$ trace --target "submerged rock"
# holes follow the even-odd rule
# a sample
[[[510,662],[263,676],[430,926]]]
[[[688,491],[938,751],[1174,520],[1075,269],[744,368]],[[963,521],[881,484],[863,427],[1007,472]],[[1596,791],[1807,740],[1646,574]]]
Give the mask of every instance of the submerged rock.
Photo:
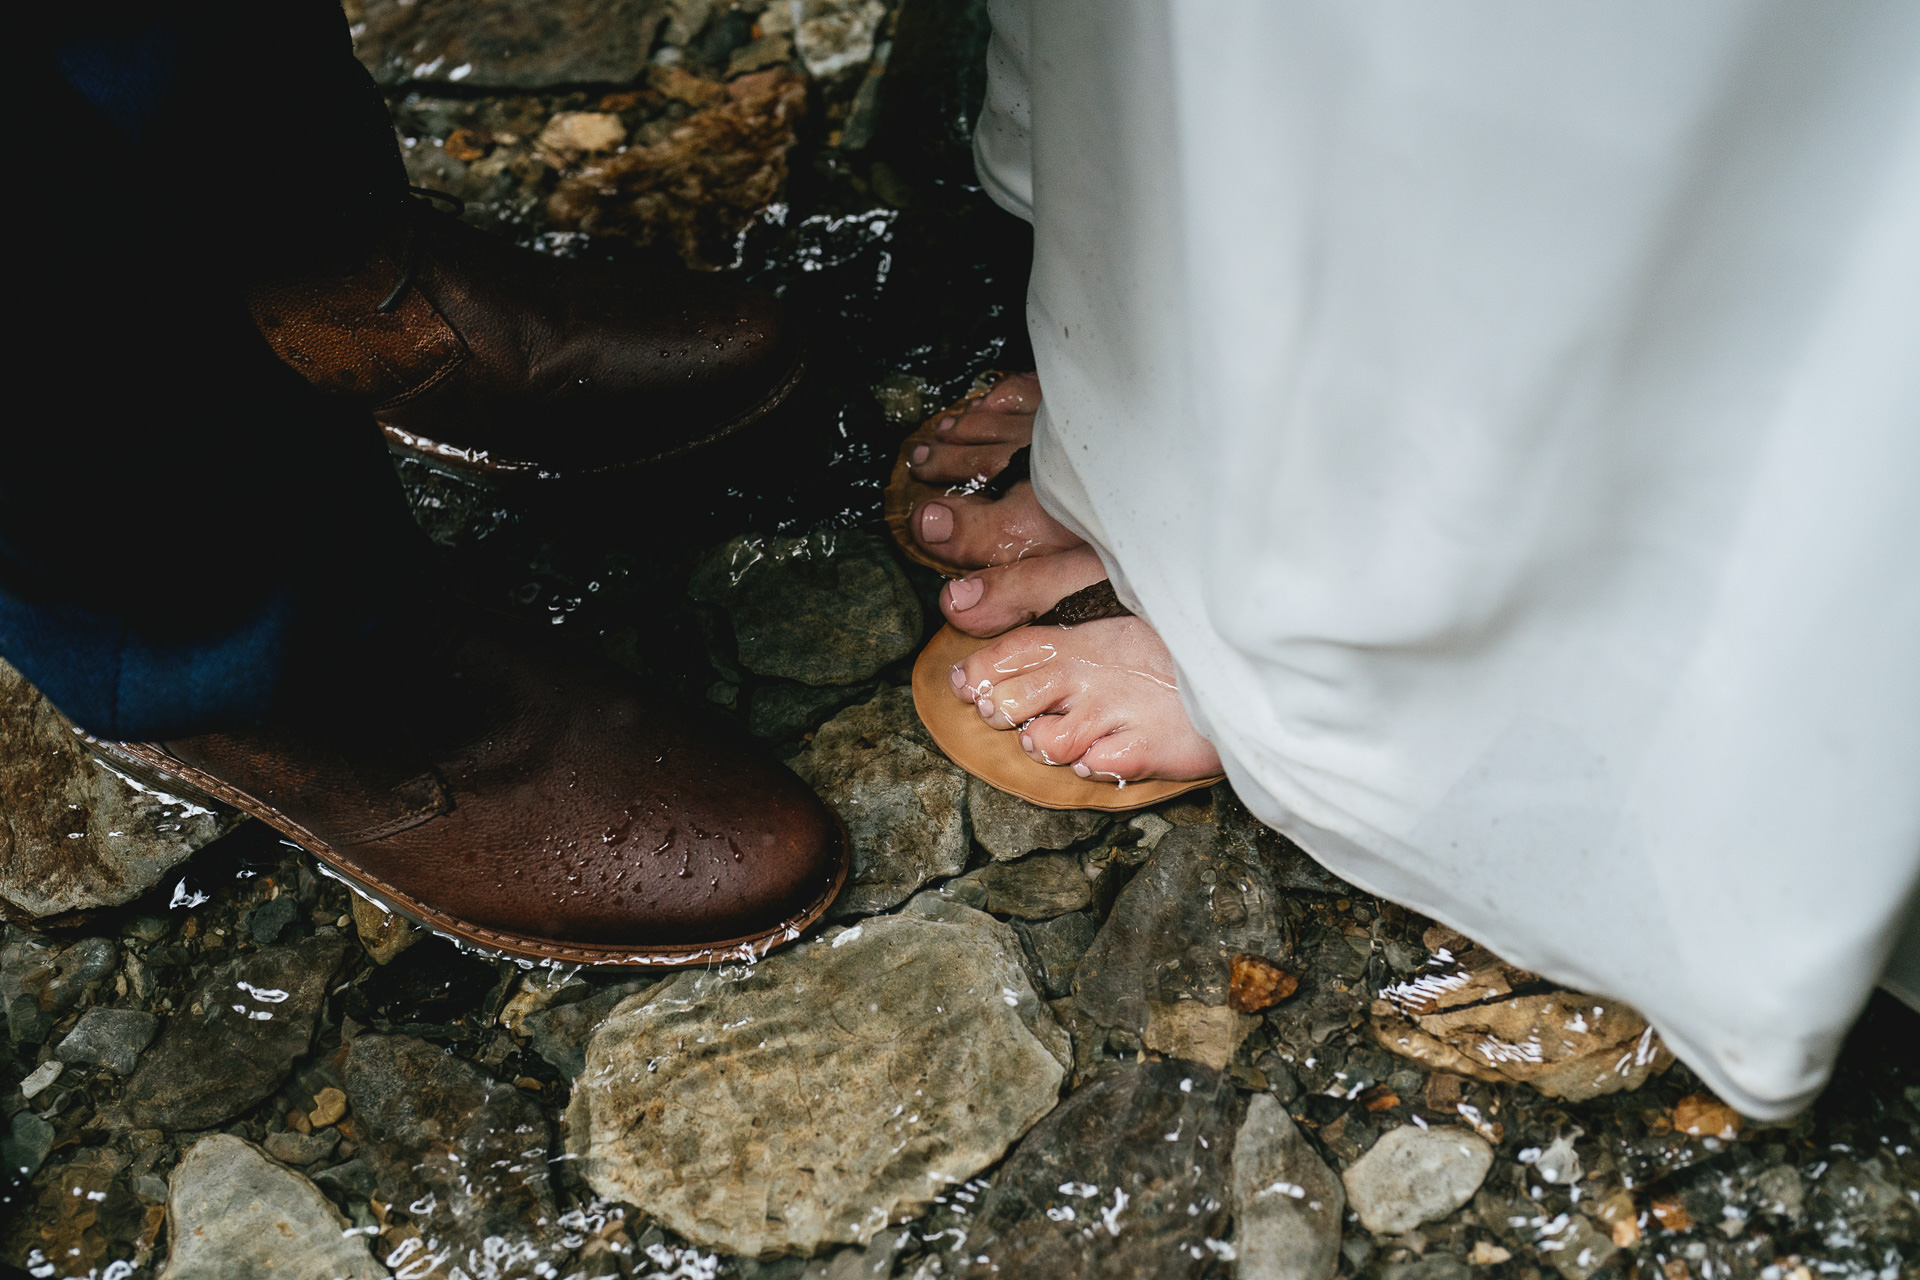
[[[615,984],[571,1003],[556,1004],[526,1016],[522,1024],[535,1052],[571,1081],[584,1069],[586,1047],[590,1037],[616,1006],[629,997],[657,985],[654,979],[637,979]]]
[[[1191,1064],[1157,1061],[1125,1067],[1076,1091],[1027,1135],[996,1174],[968,1233],[957,1273],[974,1278],[1029,1276],[1060,1280],[1131,1280],[1198,1276],[1230,1254],[1228,1162],[1242,1107],[1227,1076]]]
[[[689,591],[696,600],[721,605],[732,623],[740,665],[752,672],[818,686],[848,685],[870,678],[892,663],[913,653],[922,635],[921,604],[887,546],[875,535],[848,531],[822,531],[799,538],[739,537],[718,548],[694,571]]]
[[[1430,1128],[1402,1125],[1385,1134],[1343,1174],[1350,1205],[1370,1232],[1395,1235],[1451,1213],[1471,1199],[1492,1165],[1493,1149],[1481,1138],[1468,1130],[1451,1126]]]
[[[1576,1101],[1635,1087],[1672,1064],[1674,1057],[1640,1014],[1618,1002],[1558,989],[1536,990],[1547,985],[1537,976],[1510,965],[1455,933],[1437,926],[1428,933],[1434,956],[1412,978],[1386,988],[1371,1009],[1371,1027],[1381,1046],[1439,1070],[1494,1083],[1524,1083],[1550,1095]]]
[[[139,787],[97,764],[79,743],[71,724],[14,669],[0,661],[0,914],[41,917],[122,904],[152,890],[175,865],[243,820],[236,812],[217,812]]]
[[[1063,850],[1095,837],[1110,824],[1110,815],[1094,810],[1057,810],[1034,805],[974,777],[969,783],[968,802],[974,838],[996,861],[1016,860],[1035,850]]]
[[[534,1099],[514,1085],[493,1079],[475,1065],[425,1041],[407,1036],[363,1035],[352,1040],[345,1067],[346,1084],[364,1159],[375,1175],[381,1199],[401,1208],[424,1242],[422,1257],[440,1255],[450,1274],[455,1266],[472,1275],[541,1271],[563,1257],[549,1170],[553,1143],[548,1117]]]
[[[832,909],[836,917],[875,911],[898,905],[929,880],[955,875],[964,869],[968,854],[965,806],[967,775],[937,750],[914,710],[910,689],[888,688],[868,702],[844,711],[821,727],[810,746],[791,761],[791,766],[846,823],[850,840],[851,869],[845,890]]]
[[[927,895],[899,915],[876,918],[759,963],[684,974],[656,991],[622,1004],[594,1036],[568,1115],[571,1146],[596,1192],[631,1203],[695,1245],[748,1256],[805,1255],[837,1243],[864,1244],[884,1228],[920,1214],[937,1194],[988,1166],[1055,1104],[1071,1051],[1067,1039],[1032,989],[1011,930],[987,915]]]
[[[152,1039],[157,1027],[157,1017],[145,1011],[126,1009],[95,1008],[85,1011],[72,1031],[55,1047],[55,1056],[63,1063],[103,1066],[124,1077],[134,1071],[140,1053]]]
[[[365,0],[354,34],[356,52],[382,85],[424,82],[479,87],[530,89],[559,84],[626,83],[642,73],[668,7],[664,0],[568,0],[531,6],[507,0]]]
[[[1260,1093],[1251,1100],[1245,1121],[1235,1138],[1232,1160],[1232,1183],[1238,1280],[1329,1280],[1337,1270],[1340,1258],[1341,1225],[1346,1203],[1343,1186],[1272,1095]]]
[[[345,954],[345,940],[328,929],[294,946],[267,948],[220,965],[194,991],[187,1005],[169,1016],[157,1044],[145,1054],[124,1093],[125,1105],[136,1126],[153,1128],[198,1129],[214,1127],[258,1103],[276,1090],[296,1059],[307,1052],[332,974]]]
[[[991,864],[952,883],[949,889],[993,914],[1012,916],[1027,920],[1045,920],[1089,907],[1093,900],[1091,884],[1077,857],[1055,854],[1037,854],[1015,862]]]
[[[374,1260],[365,1237],[349,1231],[350,1224],[312,1183],[276,1164],[245,1140],[217,1133],[194,1144],[171,1175],[168,1202],[170,1253],[160,1280],[277,1280],[282,1277],[332,1277],[338,1280],[386,1280],[390,1272]]]
[[[1144,865],[1118,897],[1108,919],[1080,965],[1074,988],[1081,1007],[1100,1024],[1132,1030],[1149,1048],[1222,1068],[1256,1020],[1229,1007],[1232,960],[1239,953],[1278,957],[1290,950],[1289,934],[1278,911],[1279,893],[1264,862],[1245,858],[1237,848],[1218,839],[1213,823],[1173,828],[1160,839]]]

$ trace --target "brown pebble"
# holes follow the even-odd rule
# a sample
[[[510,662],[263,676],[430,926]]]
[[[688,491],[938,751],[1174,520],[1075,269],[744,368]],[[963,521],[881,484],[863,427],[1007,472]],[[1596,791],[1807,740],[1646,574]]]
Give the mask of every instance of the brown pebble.
[[[1690,1216],[1677,1196],[1669,1195],[1656,1198],[1650,1203],[1650,1213],[1668,1231],[1679,1232],[1689,1230],[1693,1224]]]
[[[1238,953],[1231,960],[1228,1004],[1236,1012],[1247,1014],[1258,1013],[1293,995],[1299,986],[1297,977],[1269,959],[1250,953]]]
[[[1710,1094],[1698,1093],[1681,1098],[1673,1107],[1671,1122],[1674,1128],[1690,1136],[1716,1138],[1732,1141],[1739,1136],[1742,1120],[1737,1112]]]
[[[452,131],[443,143],[443,151],[451,158],[465,162],[483,159],[491,148],[492,140],[486,135],[471,129],[459,128]]]
[[[329,1086],[320,1090],[315,1097],[315,1105],[307,1118],[314,1129],[337,1123],[346,1114],[347,1100],[343,1091],[336,1087]]]

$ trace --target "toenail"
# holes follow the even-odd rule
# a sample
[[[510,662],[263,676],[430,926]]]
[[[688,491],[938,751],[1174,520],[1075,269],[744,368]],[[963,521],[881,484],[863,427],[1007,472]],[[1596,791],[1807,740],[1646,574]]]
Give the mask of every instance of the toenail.
[[[976,701],[976,708],[983,719],[991,720],[995,714],[996,709],[990,697],[982,696]]]
[[[1034,744],[1030,735],[1023,732],[1020,736],[1020,744],[1023,750],[1031,753],[1034,749]]]
[[[946,506],[936,503],[931,503],[922,508],[920,519],[920,533],[923,541],[930,544],[940,544],[946,542],[953,534],[953,513]]]
[[[964,671],[959,664],[955,664],[950,671],[950,683],[956,695],[964,696],[968,688]]]
[[[943,438],[950,436],[955,428],[957,421],[957,416],[950,416],[942,419],[936,426],[935,431],[936,436]]]
[[[951,583],[948,589],[950,606],[955,611],[965,611],[977,604],[984,592],[984,585],[979,578],[964,578]]]
[[[923,465],[930,456],[930,446],[923,443],[913,449],[910,459],[910,465],[916,466]]]
[[[1092,772],[1091,768],[1082,762],[1076,762],[1072,765],[1072,769],[1075,774],[1083,778],[1087,778],[1091,776]]]

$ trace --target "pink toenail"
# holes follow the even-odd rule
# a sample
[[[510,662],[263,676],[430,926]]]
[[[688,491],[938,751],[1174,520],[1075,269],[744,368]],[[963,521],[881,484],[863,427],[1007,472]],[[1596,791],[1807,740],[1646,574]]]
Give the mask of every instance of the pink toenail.
[[[957,416],[950,416],[942,419],[936,426],[935,431],[936,436],[944,439],[952,434],[957,423]]]
[[[992,701],[989,697],[983,696],[977,700],[976,707],[983,719],[992,720],[996,710]]]
[[[957,696],[964,696],[967,691],[967,684],[964,671],[958,663],[952,667],[950,674],[950,684]]]
[[[1075,774],[1083,778],[1091,777],[1092,771],[1090,767],[1081,762],[1077,762],[1072,765],[1072,769]]]
[[[910,459],[910,465],[916,466],[923,465],[930,456],[930,446],[921,443],[913,449]]]
[[[1034,744],[1030,735],[1023,732],[1020,736],[1020,744],[1023,750],[1031,753],[1034,749]]]
[[[966,611],[978,603],[984,592],[984,584],[978,578],[966,578],[952,582],[949,586],[949,605],[955,611]]]
[[[931,503],[922,508],[919,525],[922,541],[929,544],[940,544],[946,542],[953,534],[953,514],[949,508],[937,503]]]

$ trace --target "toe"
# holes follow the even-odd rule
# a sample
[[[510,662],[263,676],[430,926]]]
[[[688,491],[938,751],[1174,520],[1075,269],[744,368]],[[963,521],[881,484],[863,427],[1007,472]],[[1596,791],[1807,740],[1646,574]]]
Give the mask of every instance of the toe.
[[[1037,411],[1041,400],[1041,389],[1037,374],[1031,372],[1011,375],[1002,379],[976,402],[977,407],[994,412],[1032,414]]]
[[[1097,741],[1112,728],[1097,710],[1082,704],[1065,713],[1042,716],[1024,728],[1022,745],[1034,759],[1044,764],[1064,766],[1082,759],[1091,744]]]
[[[950,685],[956,697],[978,704],[981,699],[997,697],[1001,688],[1024,676],[1044,669],[1057,654],[1051,639],[1058,633],[1052,628],[1024,628],[1009,633],[983,646],[956,664],[950,674]]]
[[[1083,541],[1047,514],[1025,481],[1014,486],[1004,498],[996,500],[977,495],[954,494],[921,504],[909,520],[915,539],[931,558],[958,568],[974,568],[1012,563],[1029,557],[1046,555],[1084,545]]]
[[[1077,775],[1099,781],[1114,782],[1134,782],[1164,775],[1154,769],[1145,737],[1130,730],[1122,729],[1107,734],[1097,739],[1074,759],[1071,767]]]
[[[1050,555],[1031,557],[1004,566],[981,569],[948,584],[941,593],[940,606],[947,620],[959,630],[975,636],[995,636],[1032,621],[1067,596],[1104,579],[1106,575],[1098,556],[1090,547],[1080,546]]]
[[[936,441],[956,445],[1002,444],[1017,447],[1031,442],[1033,412],[984,407],[984,402],[977,401],[961,409],[944,415],[936,422],[934,434]]]
[[[1018,446],[1010,442],[980,445],[955,445],[935,441],[918,444],[909,454],[908,465],[914,479],[928,484],[951,484],[984,483],[1004,470],[1011,455]]]
[[[1005,730],[1020,728],[1037,717],[1063,714],[1071,709],[1075,688],[1067,672],[1053,664],[1044,664],[991,682],[990,690],[976,700],[976,706],[983,720],[995,728]]]

